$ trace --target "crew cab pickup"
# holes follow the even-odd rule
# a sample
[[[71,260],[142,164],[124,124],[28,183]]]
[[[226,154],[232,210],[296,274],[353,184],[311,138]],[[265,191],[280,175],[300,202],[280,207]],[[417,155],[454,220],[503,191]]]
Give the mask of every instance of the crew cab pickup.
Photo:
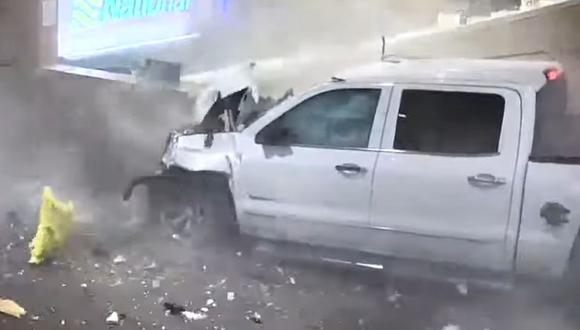
[[[556,62],[451,59],[431,60],[387,60],[352,69],[305,93],[282,102],[246,126],[231,132],[175,133],[170,137],[163,159],[164,173],[134,181],[131,187],[144,182],[151,190],[164,175],[182,183],[187,174],[214,175],[222,176],[229,192],[234,221],[242,234],[272,240],[351,250],[399,259],[415,260],[454,265],[500,273],[556,278],[580,267],[580,251],[576,253],[580,220],[580,123],[567,102],[565,73]]]

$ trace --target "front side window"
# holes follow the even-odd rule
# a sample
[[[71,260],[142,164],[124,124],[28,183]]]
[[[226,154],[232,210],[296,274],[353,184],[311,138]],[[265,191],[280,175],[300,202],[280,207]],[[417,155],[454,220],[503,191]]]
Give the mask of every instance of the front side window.
[[[262,130],[258,135],[256,140],[265,145],[295,145],[346,148],[363,148],[368,146],[371,130],[381,91],[380,89],[342,89],[324,92],[308,99],[293,108]]]
[[[398,115],[394,145],[395,150],[402,150],[429,153],[474,155],[481,154],[494,154],[499,152],[499,144],[504,113],[505,101],[502,96],[494,94],[421,90],[409,90],[403,91]]]

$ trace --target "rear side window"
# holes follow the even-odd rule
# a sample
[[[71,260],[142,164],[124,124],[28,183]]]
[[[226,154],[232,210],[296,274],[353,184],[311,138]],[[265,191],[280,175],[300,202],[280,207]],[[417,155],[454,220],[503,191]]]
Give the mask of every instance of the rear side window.
[[[505,99],[501,95],[478,93],[419,90],[404,90],[402,96],[398,117],[394,145],[394,149],[428,153],[473,155],[498,153],[505,103]]]
[[[536,104],[536,117],[533,147],[531,156],[532,160],[541,161],[559,162],[572,159],[576,160],[580,158],[580,119],[579,111],[580,105],[574,96],[568,100],[567,84],[564,74],[556,80],[548,81],[546,85],[537,93]]]

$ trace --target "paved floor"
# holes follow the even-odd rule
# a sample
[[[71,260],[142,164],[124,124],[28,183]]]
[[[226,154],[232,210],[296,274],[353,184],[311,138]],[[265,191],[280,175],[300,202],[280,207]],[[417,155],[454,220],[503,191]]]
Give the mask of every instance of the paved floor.
[[[164,329],[171,330],[194,329],[363,329],[438,330],[442,329],[489,330],[578,329],[567,309],[525,290],[513,292],[493,292],[470,289],[464,296],[453,286],[413,280],[393,279],[381,272],[285,260],[241,251],[234,244],[200,237],[174,239],[164,228],[148,228],[126,235],[114,226],[80,226],[62,256],[40,267],[32,267],[26,264],[28,256],[27,243],[33,234],[33,219],[21,219],[18,213],[8,215],[6,209],[0,224],[0,296],[17,300],[30,314],[19,320],[0,315],[0,329],[18,330],[23,329],[107,329],[105,318],[111,310],[127,315],[119,329]],[[180,316],[165,315],[164,302],[177,303],[194,312],[207,305],[207,318],[186,323]],[[262,325],[249,320],[245,316],[256,311],[261,317]],[[112,261],[118,255],[125,256],[126,262],[116,264]]]

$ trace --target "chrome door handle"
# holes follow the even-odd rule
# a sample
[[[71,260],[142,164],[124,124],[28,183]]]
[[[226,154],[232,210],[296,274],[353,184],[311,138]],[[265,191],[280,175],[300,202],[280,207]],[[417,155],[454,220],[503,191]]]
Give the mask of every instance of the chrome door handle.
[[[366,173],[366,169],[356,164],[348,163],[344,163],[346,164],[336,165],[335,168],[336,170],[341,173],[347,175],[353,175],[362,173]]]
[[[483,173],[485,174],[478,174],[474,176],[469,176],[468,179],[468,183],[474,186],[481,187],[489,187],[498,186],[506,184],[506,180],[505,178],[497,177],[491,174]]]

